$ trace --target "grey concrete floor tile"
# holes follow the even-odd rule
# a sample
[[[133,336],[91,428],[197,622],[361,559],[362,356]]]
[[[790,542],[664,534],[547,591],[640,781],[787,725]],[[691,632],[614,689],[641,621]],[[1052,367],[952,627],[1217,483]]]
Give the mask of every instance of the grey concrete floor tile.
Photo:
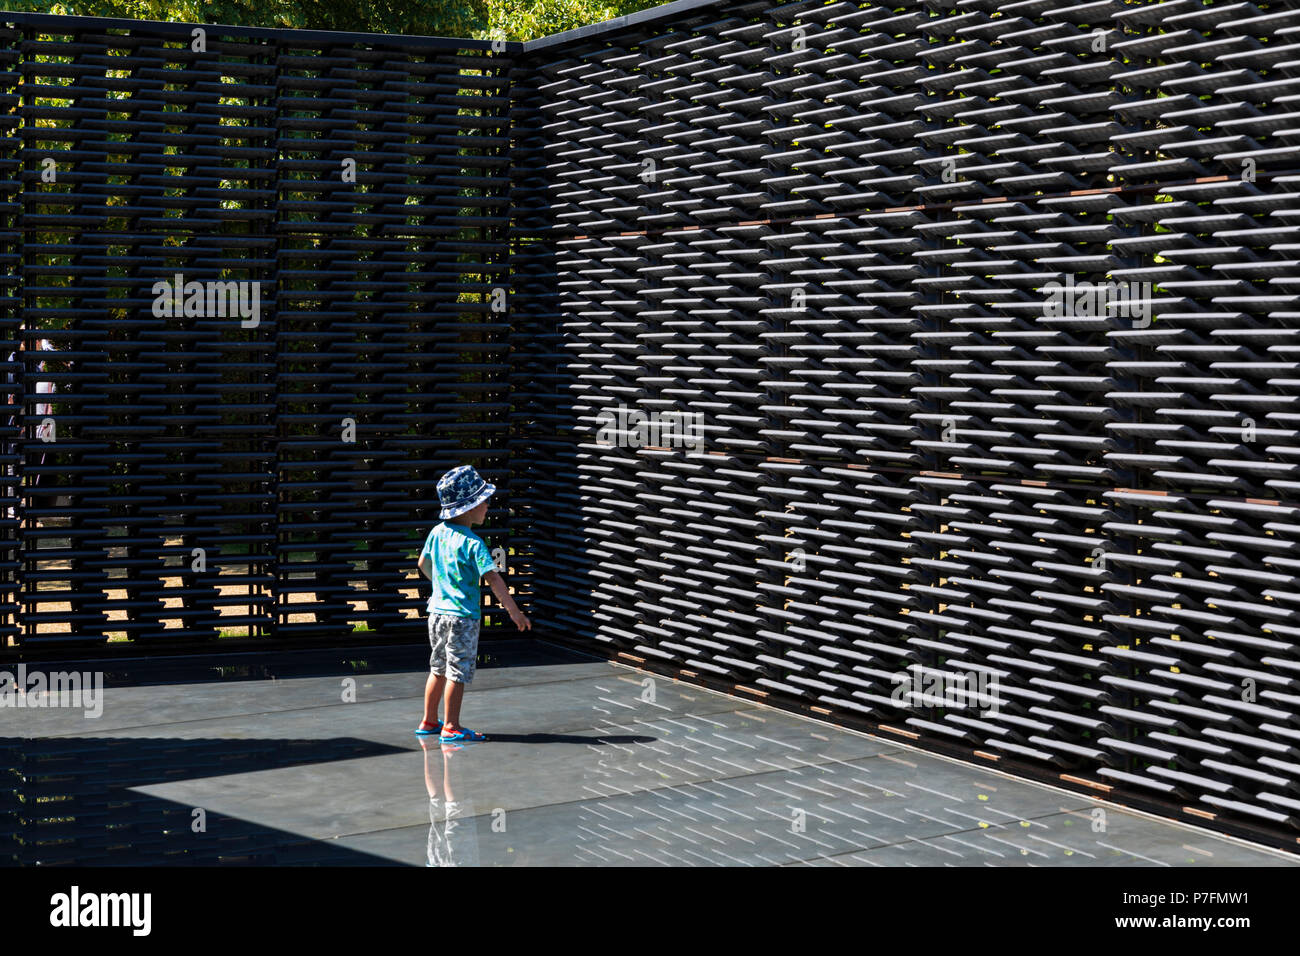
[[[343,703],[344,679],[355,681],[348,688],[359,703],[387,700],[420,700],[424,692],[424,674],[418,672],[370,675],[363,672],[334,676],[278,680],[108,687],[103,690],[102,715],[88,718],[80,708],[25,708],[12,710],[6,721],[5,732],[17,736],[37,738],[70,734],[96,735],[127,728],[163,726],[173,723],[329,707]],[[478,671],[470,693],[589,678],[594,668],[611,670],[611,664],[583,662],[523,667],[484,667]],[[415,704],[417,721],[420,703]]]
[[[537,680],[539,674],[524,674],[524,682],[493,688],[474,684],[466,693],[461,715],[467,724],[492,736],[494,742],[541,743],[550,735],[590,730],[593,722],[611,711],[633,720],[699,716],[735,710],[738,701],[676,684],[660,688],[653,705],[632,696],[628,705],[614,699],[622,690],[617,675],[575,676],[571,674],[548,681]],[[342,703],[339,684],[317,684],[312,695],[295,694],[297,706],[237,714],[223,713],[235,705],[221,706],[216,714],[197,708],[188,720],[169,722],[157,721],[114,729],[93,721],[87,725],[101,737],[198,739],[217,735],[227,739],[281,738],[328,739],[342,734],[413,750],[420,740],[413,733],[422,712],[423,675],[407,676],[404,697],[377,697],[366,682],[358,681],[355,703]],[[240,696],[241,690],[233,684],[225,689],[230,696]],[[588,674],[607,665],[587,664]]]
[[[1281,858],[1206,835],[1182,831],[1183,843],[1174,841],[1179,829],[1107,807],[1099,820],[1094,807],[1051,809],[1079,801],[1014,781],[972,787],[969,803],[933,793],[931,765],[917,767],[924,779],[894,781],[888,793],[862,790],[864,767],[883,762],[880,757],[797,770],[662,787],[651,791],[509,812],[481,799],[450,775],[450,791],[444,790],[442,773],[432,772],[426,790],[434,794],[431,824],[341,837],[337,844],[371,855],[413,864],[452,865],[470,860],[486,865],[778,865],[796,863],[839,865],[1068,866],[1287,865]],[[1024,802],[1026,791],[1037,793],[1038,805],[1030,809]],[[455,809],[448,820],[448,793]]]
[[[760,865],[840,855],[854,849],[885,846],[891,841],[949,832],[952,827],[1011,831],[1020,827],[1019,815],[1007,812],[996,815],[1015,822],[990,822],[996,816],[986,811],[979,819],[939,820],[927,814],[911,817],[905,812],[913,794],[877,791],[863,785],[862,769],[879,757],[722,779],[663,786],[655,789],[515,811],[493,806],[450,774],[450,793],[457,809],[450,827],[439,828],[447,815],[435,819],[430,846],[439,846],[445,829],[456,842],[466,843],[474,833],[475,855],[485,864],[569,865],[618,864]],[[423,827],[341,837],[339,844],[370,854],[416,863]],[[443,773],[435,771],[426,789],[444,801]]]
[[[1144,868],[1260,866],[1283,867],[1300,865],[1297,861],[1259,849],[1244,846],[1207,834],[1189,833],[1162,822],[1150,820],[1107,807],[1107,832],[1093,832],[1089,814],[1065,813],[1029,821],[1031,825],[1018,833],[1013,826],[917,837],[886,846],[866,848],[832,857],[806,861],[817,865],[886,866],[1060,866]]]
[[[552,648],[542,655],[517,645],[480,670],[464,701],[464,720],[492,737],[485,743],[450,748],[412,734],[423,702],[424,666],[373,674],[336,666],[334,673],[289,678],[122,686],[99,722],[57,711],[34,712],[25,746],[25,787],[68,808],[45,825],[46,840],[32,851],[43,860],[81,862],[235,861],[352,864],[614,865],[1063,866],[1294,865],[1295,860],[1044,787],[755,704]],[[197,809],[206,814],[207,830],[192,834],[188,822]],[[343,678],[355,679],[356,702],[343,701]]]
[[[736,713],[705,716],[680,715],[652,722],[622,721],[617,725],[553,734],[511,735],[468,746],[453,756],[462,787],[495,806],[510,810],[642,790],[660,786],[797,767],[825,761],[853,759],[885,750],[884,744],[846,733],[800,747],[756,733],[745,753],[733,753],[719,735],[743,733],[754,723],[750,714]],[[144,795],[256,821],[279,830],[320,838],[412,823],[402,816],[415,772],[423,773],[423,753],[411,752],[156,784],[136,788]]]

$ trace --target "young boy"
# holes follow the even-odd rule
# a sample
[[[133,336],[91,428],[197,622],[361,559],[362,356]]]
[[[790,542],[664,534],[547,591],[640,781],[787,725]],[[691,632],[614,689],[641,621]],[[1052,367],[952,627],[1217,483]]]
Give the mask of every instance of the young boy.
[[[484,542],[469,529],[483,523],[494,486],[486,482],[472,466],[460,466],[446,473],[437,484],[442,520],[427,536],[419,557],[419,569],[433,584],[428,606],[431,649],[430,672],[425,691],[424,718],[415,734],[422,736],[438,734],[443,742],[483,740],[487,738],[460,724],[460,709],[464,688],[474,677],[480,627],[480,578],[485,575],[491,589],[520,631],[531,629],[531,622],[517,607]],[[436,722],[438,699],[443,698],[445,722]]]

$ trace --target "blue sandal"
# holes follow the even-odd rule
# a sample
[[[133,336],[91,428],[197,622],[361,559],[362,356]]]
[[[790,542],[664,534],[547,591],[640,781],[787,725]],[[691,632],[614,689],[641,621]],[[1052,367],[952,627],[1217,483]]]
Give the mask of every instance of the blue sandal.
[[[436,721],[431,729],[422,729],[423,723],[415,731],[415,735],[422,736],[439,735],[443,725],[443,721]]]
[[[462,727],[458,732],[450,735],[441,735],[440,740],[445,743],[464,741],[482,741],[487,739],[485,735],[479,734],[466,727]]]

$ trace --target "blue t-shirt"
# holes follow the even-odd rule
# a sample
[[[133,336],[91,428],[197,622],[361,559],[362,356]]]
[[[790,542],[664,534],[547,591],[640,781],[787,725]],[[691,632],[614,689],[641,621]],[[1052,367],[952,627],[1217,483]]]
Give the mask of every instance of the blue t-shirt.
[[[429,557],[432,592],[426,608],[429,613],[451,614],[466,617],[479,617],[481,609],[480,578],[488,572],[495,570],[495,563],[485,543],[466,526],[444,522],[434,527],[427,536],[420,554],[420,560]]]

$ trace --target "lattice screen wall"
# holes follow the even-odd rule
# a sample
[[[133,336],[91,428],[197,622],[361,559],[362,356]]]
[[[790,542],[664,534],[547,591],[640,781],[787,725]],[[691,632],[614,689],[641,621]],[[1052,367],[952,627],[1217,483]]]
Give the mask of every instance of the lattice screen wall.
[[[42,373],[31,350],[5,364],[20,411],[5,446],[4,637],[22,648],[102,647],[110,636],[157,648],[246,631],[251,636],[387,634],[414,618],[421,601],[400,583],[416,540],[433,520],[432,479],[452,464],[471,460],[504,490],[489,536],[508,545],[511,577],[543,636],[645,663],[783,706],[810,710],[1016,770],[1102,787],[1188,817],[1293,841],[1300,805],[1297,631],[1297,221],[1300,217],[1300,14],[1283,4],[1107,1],[1067,7],[1031,0],[876,7],[851,3],[683,3],[617,27],[521,45],[211,29],[200,53],[188,28],[6,14],[0,36],[0,257],[0,359],[44,336],[58,349]],[[260,319],[154,314],[155,282],[261,282]],[[698,450],[607,427],[618,408],[661,422],[678,413],[700,426]],[[55,381],[55,444],[34,440],[39,378]],[[959,707],[930,681],[945,674],[993,695]]]
[[[515,68],[513,314],[527,317],[534,387],[521,392],[516,484],[532,489],[514,530],[534,545],[533,612],[553,635],[756,697],[845,719],[861,717],[983,759],[1166,802],[1187,820],[1245,821],[1294,835],[1300,807],[1298,364],[1300,317],[1300,12],[1279,3],[972,1],[884,7],[853,3],[723,3],[561,45],[534,44]],[[703,451],[600,433],[617,407],[703,416]],[[944,672],[996,693],[996,709],[947,694],[935,700],[933,676]]]
[[[409,555],[437,516],[433,484],[443,471],[468,460],[499,480],[505,478],[508,326],[490,303],[505,279],[509,157],[505,63],[485,42],[223,29],[10,14],[0,33],[2,242],[6,280],[0,305],[0,360],[27,344],[5,367],[18,416],[7,422],[0,561],[5,573],[0,639],[30,649],[111,647],[110,640],[145,642],[152,647],[227,637],[350,636],[354,628],[388,631],[422,613]],[[54,442],[38,441],[37,379],[54,382]],[[204,313],[189,309],[189,286],[242,281],[241,301],[201,295]],[[178,283],[186,303],[160,303],[157,282]],[[33,351],[42,336],[55,351]]]

